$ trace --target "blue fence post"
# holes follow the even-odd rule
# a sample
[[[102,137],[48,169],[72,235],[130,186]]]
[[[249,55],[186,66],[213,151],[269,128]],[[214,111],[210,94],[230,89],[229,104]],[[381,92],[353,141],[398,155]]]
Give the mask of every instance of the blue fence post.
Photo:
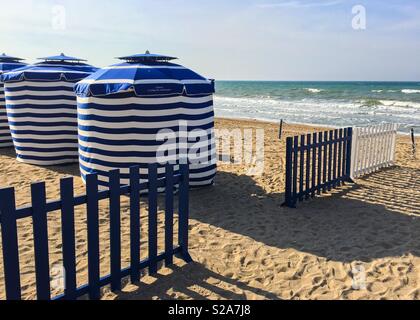
[[[34,247],[36,284],[37,292],[37,300],[50,300],[51,296],[50,289],[49,255],[48,244],[48,230],[47,221],[46,200],[45,183],[42,182],[31,184],[32,209],[33,209],[32,215],[33,223]]]
[[[342,168],[343,150],[343,130],[341,127],[339,130],[339,134],[338,159],[337,170],[339,178],[339,186],[343,185],[342,184]]]
[[[165,194],[165,265],[169,266],[173,264],[173,223],[174,207],[173,203],[174,183],[174,166],[168,163],[165,170],[166,179]]]
[[[337,185],[337,153],[338,135],[338,131],[336,128],[334,131],[334,144],[333,168],[333,180],[334,182],[332,186],[334,189]]]
[[[134,283],[140,281],[140,272],[139,268],[140,258],[140,186],[139,188],[140,181],[139,166],[134,166],[130,168],[130,243],[131,277],[131,282]]]
[[[182,258],[187,262],[191,262],[192,260],[188,250],[189,245],[188,241],[189,233],[189,174],[189,168],[188,164],[180,164],[180,173],[181,175],[179,187],[179,244],[181,248]]]
[[[317,186],[316,191],[317,195],[320,195],[321,191],[322,179],[322,157],[323,153],[322,152],[323,140],[323,136],[322,132],[319,132],[318,135],[318,159],[317,164],[318,168],[317,177]]]
[[[99,283],[100,277],[99,250],[99,230],[98,185],[98,178],[97,174],[90,174],[86,176],[86,191],[87,201],[86,205],[87,209],[88,245],[88,267],[89,289],[89,295],[90,299],[96,300],[100,298],[100,287]]]
[[[313,147],[312,169],[312,176],[311,193],[311,197],[315,197],[316,181],[316,177],[317,171],[316,167],[317,155],[317,150],[316,146],[317,142],[317,133],[313,133],[312,139]]]
[[[286,140],[286,166],[285,171],[286,169],[285,190],[285,201],[284,205],[290,207],[294,207],[294,205],[292,199],[292,169],[293,171],[292,164],[292,156],[293,142],[293,138],[289,136]]]
[[[298,189],[298,151],[299,137],[295,135],[293,145],[293,153],[292,151],[293,157],[293,162],[292,169],[293,167],[292,174],[292,207],[296,205],[298,198],[297,199]]]
[[[2,243],[3,261],[4,277],[6,296],[7,300],[21,300],[21,286],[20,275],[19,254],[17,232],[15,197],[14,188],[4,188],[0,190],[0,211]]]
[[[333,139],[333,132],[331,129],[329,132],[329,139],[328,158],[328,191],[331,191],[332,181],[332,161],[333,157],[332,153],[333,147],[333,143],[335,143]]]
[[[346,162],[346,170],[345,179],[350,182],[353,182],[351,178],[351,167],[352,149],[353,129],[354,128],[350,127],[347,129],[348,137],[347,143]]]
[[[149,191],[148,189],[149,209],[149,225],[148,229],[149,261],[149,274],[154,275],[157,271],[157,164],[150,164],[148,167]]]
[[[324,133],[324,148],[323,153],[324,151],[323,164],[323,182],[322,191],[325,192],[326,192],[327,188],[327,172],[328,154],[328,144],[329,142],[328,137],[328,133],[326,130]]]
[[[306,172],[305,187],[305,198],[308,199],[310,195],[310,176],[311,170],[310,172],[311,166],[311,134],[307,134],[306,141],[306,167],[305,174]]]
[[[68,177],[60,180],[61,210],[62,241],[63,251],[63,264],[65,272],[65,291],[64,293],[65,299],[72,300],[76,300],[76,267],[75,244],[75,235],[74,212],[74,202],[73,177]]]
[[[300,137],[300,143],[299,162],[299,201],[303,201],[304,185],[304,161],[305,149],[304,151],[305,145],[305,137],[306,136],[302,135]]]
[[[121,233],[120,210],[120,174],[119,169],[109,171],[109,203],[110,211],[109,209],[110,219],[110,247],[111,281],[111,291],[121,290]]]

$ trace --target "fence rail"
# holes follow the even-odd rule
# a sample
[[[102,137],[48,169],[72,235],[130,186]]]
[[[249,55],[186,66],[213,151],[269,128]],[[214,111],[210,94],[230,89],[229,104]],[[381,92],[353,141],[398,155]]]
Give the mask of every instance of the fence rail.
[[[285,201],[284,205],[290,207],[296,207],[297,202],[301,201],[330,190],[339,186],[346,181],[351,181],[350,174],[351,164],[352,132],[352,128],[345,128],[287,138],[286,143],[286,182]]]
[[[191,258],[188,252],[189,190],[189,170],[187,165],[180,165],[180,174],[174,175],[173,165],[166,166],[165,179],[158,179],[156,163],[149,166],[149,178],[147,183],[140,183],[138,166],[130,168],[130,185],[120,186],[120,170],[109,171],[109,189],[98,191],[98,174],[89,174],[86,179],[86,194],[74,197],[73,178],[65,178],[60,181],[60,200],[46,202],[45,182],[32,184],[31,189],[32,205],[16,209],[14,188],[0,189],[0,222],[1,228],[6,298],[10,300],[21,300],[21,287],[18,240],[17,233],[17,220],[32,216],[33,228],[36,284],[37,300],[50,300],[75,299],[88,293],[91,299],[100,299],[100,288],[110,284],[113,291],[121,289],[121,279],[129,275],[132,282],[139,281],[141,270],[148,268],[150,274],[157,273],[158,262],[165,260],[166,265],[172,264],[174,255],[179,254],[185,261],[190,262]],[[61,209],[62,253],[65,276],[65,285],[64,294],[51,298],[47,213]],[[74,207],[86,203],[87,213],[88,283],[79,288],[76,283],[75,226]],[[100,278],[99,223],[99,200],[109,199],[110,249],[110,274]],[[121,270],[121,248],[120,199],[122,195],[130,195],[130,267]],[[140,261],[140,192],[148,189],[148,259]],[[158,253],[157,238],[157,206],[158,188],[165,188],[165,249],[163,253]],[[174,187],[179,184],[179,208],[178,245],[174,245],[173,227],[174,205]]]
[[[353,132],[352,151],[353,149],[351,173],[352,178],[357,178],[363,175],[371,173],[385,167],[393,165],[395,160],[396,140],[398,125],[396,124],[383,124],[374,126],[354,128]]]

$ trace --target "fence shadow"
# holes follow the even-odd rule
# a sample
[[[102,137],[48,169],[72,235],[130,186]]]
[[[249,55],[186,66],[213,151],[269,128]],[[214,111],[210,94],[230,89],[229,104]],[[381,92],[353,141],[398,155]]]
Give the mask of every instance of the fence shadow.
[[[178,266],[172,266],[170,275],[159,274],[154,277],[156,279],[150,285],[142,282],[128,292],[119,292],[116,297],[117,300],[145,300],[158,299],[162,300],[183,299],[208,300],[226,299],[231,300],[262,299],[279,300],[277,296],[264,290],[251,287],[239,281],[228,278],[214,272],[195,262],[180,267]]]
[[[285,194],[275,193],[265,193],[252,178],[219,171],[216,181],[217,185],[211,190],[197,190],[191,193],[191,218],[253,239],[278,248],[292,248],[332,260],[344,262],[359,261],[369,262],[373,259],[408,254],[420,256],[420,199],[419,192],[420,188],[419,169],[396,167],[373,174],[361,180],[355,185],[349,185],[328,195],[298,204],[298,209],[281,207]]]

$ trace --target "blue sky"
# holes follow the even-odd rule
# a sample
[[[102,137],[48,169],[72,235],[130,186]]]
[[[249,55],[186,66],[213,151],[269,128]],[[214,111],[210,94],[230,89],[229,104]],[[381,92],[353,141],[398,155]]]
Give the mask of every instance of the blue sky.
[[[357,0],[214,0],[210,1],[194,0],[123,0],[117,1],[101,0],[0,0],[0,51],[28,58],[32,62],[37,57],[64,52],[68,54],[87,58],[93,65],[104,66],[115,63],[114,57],[147,50],[180,57],[179,63],[190,67],[210,78],[220,79],[245,80],[420,80],[420,2],[416,0]],[[359,3],[366,8],[367,25],[365,30],[353,30],[352,25],[352,7]],[[66,14],[66,26],[65,30],[53,28],[53,22],[57,14],[52,11],[55,5],[64,6]]]

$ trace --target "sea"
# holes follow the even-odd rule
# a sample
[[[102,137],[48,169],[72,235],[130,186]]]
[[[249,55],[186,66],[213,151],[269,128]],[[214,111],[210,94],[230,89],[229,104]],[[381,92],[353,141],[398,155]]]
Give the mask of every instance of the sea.
[[[288,123],[310,124],[335,127],[356,126],[365,126],[384,123],[399,123],[399,133],[409,133],[412,127],[416,135],[420,135],[420,82],[297,82],[275,81],[216,81],[215,112],[217,117],[253,119],[274,122],[284,121]]]

